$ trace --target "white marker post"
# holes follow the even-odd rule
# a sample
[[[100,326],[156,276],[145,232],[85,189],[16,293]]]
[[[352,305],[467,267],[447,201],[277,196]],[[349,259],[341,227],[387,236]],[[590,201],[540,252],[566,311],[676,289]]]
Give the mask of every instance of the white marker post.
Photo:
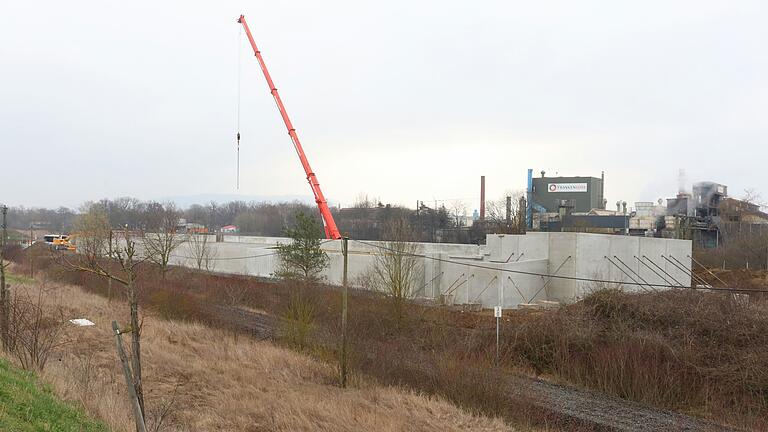
[[[499,349],[500,319],[502,316],[502,306],[494,306],[494,315],[496,319],[496,359],[495,363],[497,367],[499,363]]]

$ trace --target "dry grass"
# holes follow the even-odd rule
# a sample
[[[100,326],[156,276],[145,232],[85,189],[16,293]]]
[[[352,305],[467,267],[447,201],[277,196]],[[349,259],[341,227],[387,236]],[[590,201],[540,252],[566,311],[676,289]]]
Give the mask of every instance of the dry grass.
[[[614,290],[602,290],[589,295],[584,301],[556,311],[529,316],[512,323],[512,331],[504,335],[506,361],[565,382],[668,409],[683,411],[754,430],[765,430],[768,425],[768,303],[759,294],[748,297],[688,290],[673,290],[656,293],[630,294]]]
[[[298,353],[263,342],[258,342],[195,323],[171,321],[145,314],[142,341],[147,405],[150,419],[155,421],[166,412],[162,430],[276,431],[283,430],[375,430],[380,431],[425,430],[443,431],[473,430],[494,431],[512,429],[500,420],[470,414],[439,398],[423,396],[401,388],[378,386],[358,377],[352,379],[352,388],[345,390],[336,387],[337,374],[334,367]],[[66,336],[72,341],[51,360],[43,373],[44,380],[52,384],[55,392],[65,399],[81,401],[89,413],[103,420],[116,431],[129,431],[133,429],[123,382],[118,368],[110,326],[111,319],[126,322],[126,307],[120,302],[112,302],[74,286],[59,285],[55,291],[56,301],[74,317],[85,317],[95,322],[95,327],[68,327]],[[39,285],[25,285],[15,289],[37,290]]]

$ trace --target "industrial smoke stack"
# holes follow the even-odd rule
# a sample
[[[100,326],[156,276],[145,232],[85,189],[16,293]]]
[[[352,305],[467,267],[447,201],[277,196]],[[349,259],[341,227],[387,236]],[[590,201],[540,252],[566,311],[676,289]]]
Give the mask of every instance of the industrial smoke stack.
[[[605,200],[604,195],[605,175],[603,170],[601,173],[601,180],[599,193],[598,202],[598,206],[605,211],[606,207],[607,200]]]
[[[479,219],[482,221],[486,220],[485,219],[485,176],[481,176],[480,191],[480,212]]]

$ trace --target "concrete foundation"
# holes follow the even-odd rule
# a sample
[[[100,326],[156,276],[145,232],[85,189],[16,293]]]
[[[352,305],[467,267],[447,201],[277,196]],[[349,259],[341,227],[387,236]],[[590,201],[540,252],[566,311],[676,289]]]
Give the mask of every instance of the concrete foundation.
[[[569,303],[579,299],[593,289],[610,286],[632,291],[646,291],[666,289],[652,285],[671,285],[690,286],[691,241],[581,233],[531,232],[523,235],[488,235],[484,246],[456,244],[416,243],[417,253],[426,257],[418,258],[419,274],[414,284],[414,296],[453,304],[491,306],[501,305],[505,308],[516,308],[520,305],[549,302]],[[225,236],[222,242],[215,242],[215,236],[210,236],[208,245],[214,250],[213,271],[224,273],[271,277],[280,262],[274,248],[277,244],[291,242],[288,238],[239,236]],[[373,269],[375,255],[384,252],[376,246],[387,246],[384,242],[365,241],[370,245],[349,240],[349,280],[353,285],[364,288],[366,279]],[[341,284],[343,265],[340,241],[328,241],[321,246],[329,256],[330,264],[323,274],[330,284]],[[182,245],[174,252],[173,265],[196,267],[188,245]],[[590,282],[578,279],[599,279],[618,283]]]

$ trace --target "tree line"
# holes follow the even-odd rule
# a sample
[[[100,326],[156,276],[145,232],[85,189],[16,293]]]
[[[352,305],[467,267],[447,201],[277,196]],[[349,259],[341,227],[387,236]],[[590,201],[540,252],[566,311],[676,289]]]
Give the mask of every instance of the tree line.
[[[195,204],[185,209],[178,208],[172,203],[162,203],[154,201],[144,201],[129,197],[85,202],[78,210],[62,207],[55,209],[16,207],[9,209],[8,224],[11,229],[27,230],[31,227],[56,233],[66,233],[75,231],[77,216],[97,207],[112,228],[149,231],[167,227],[169,216],[204,225],[211,232],[215,232],[228,225],[235,225],[243,235],[273,236],[284,236],[287,228],[296,225],[296,215],[300,213],[306,214],[316,222],[323,224],[315,207],[298,201],[278,203],[234,201],[222,203]],[[353,207],[342,209],[332,207],[332,213],[341,230],[356,238],[374,240],[384,239],[388,223],[395,220],[406,220],[413,228],[415,241],[435,241],[438,231],[453,226],[449,212],[444,206],[435,209],[424,206],[417,210],[394,205],[370,205],[358,203]]]
[[[174,204],[140,200],[130,197],[86,202],[78,210],[62,207],[57,209],[14,207],[8,212],[8,224],[11,229],[26,230],[32,228],[58,233],[74,232],[77,216],[94,207],[98,208],[105,216],[109,225],[114,229],[126,229],[148,232],[162,228],[167,231],[169,219],[180,220],[205,226],[209,232],[217,232],[224,226],[235,225],[241,235],[268,236],[272,237],[285,236],[287,228],[297,224],[296,214],[304,213],[321,225],[323,223],[315,207],[299,201],[278,203],[234,201],[223,203],[194,204],[185,209],[179,208]],[[487,215],[485,224],[478,224],[468,227],[466,221],[466,210],[457,204],[428,206],[422,201],[416,209],[397,205],[383,204],[377,199],[370,199],[366,196],[347,208],[332,207],[331,211],[340,230],[350,237],[363,240],[390,240],[388,227],[393,223],[404,223],[409,227],[410,241],[428,242],[476,243],[483,240],[486,232],[515,232],[519,218],[524,215],[524,211],[519,211],[517,196],[512,201],[512,220],[506,220],[505,198],[487,202]]]

